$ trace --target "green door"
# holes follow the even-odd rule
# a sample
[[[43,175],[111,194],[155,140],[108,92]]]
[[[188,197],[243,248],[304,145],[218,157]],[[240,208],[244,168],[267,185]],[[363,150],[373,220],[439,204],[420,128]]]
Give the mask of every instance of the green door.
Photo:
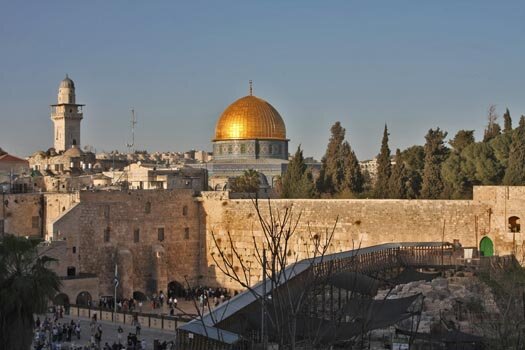
[[[491,239],[487,237],[485,237],[481,240],[480,244],[480,248],[481,256],[489,257],[494,255],[494,250],[493,243]]]

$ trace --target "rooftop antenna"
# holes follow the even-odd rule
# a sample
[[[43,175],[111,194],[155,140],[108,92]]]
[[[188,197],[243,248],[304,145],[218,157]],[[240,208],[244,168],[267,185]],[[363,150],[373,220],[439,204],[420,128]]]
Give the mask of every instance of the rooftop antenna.
[[[131,115],[132,113],[131,122],[131,128],[132,140],[131,144],[127,144],[128,149],[129,153],[132,153],[134,145],[135,139],[134,141],[134,136],[135,126],[137,123],[135,116],[135,113],[134,108],[131,108]]]
[[[253,84],[252,80],[249,80],[249,95],[252,96],[253,88]]]

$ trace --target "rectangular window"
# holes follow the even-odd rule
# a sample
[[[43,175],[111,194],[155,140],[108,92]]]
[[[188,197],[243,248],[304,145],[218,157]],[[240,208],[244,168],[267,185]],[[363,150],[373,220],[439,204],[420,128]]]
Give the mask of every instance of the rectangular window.
[[[140,238],[140,231],[139,229],[135,229],[134,232],[134,242],[137,243],[139,242]]]
[[[0,234],[3,234],[4,232],[4,219],[0,219]]]
[[[107,204],[104,208],[104,218],[109,218],[110,216],[110,206],[108,205]]]
[[[104,231],[104,242],[109,242],[110,240],[110,229],[108,226]]]
[[[158,239],[160,242],[164,241],[164,228],[158,228]]]
[[[39,216],[33,216],[32,219],[32,228],[39,228]]]
[[[186,227],[184,231],[184,239],[189,239],[190,232],[188,227]]]

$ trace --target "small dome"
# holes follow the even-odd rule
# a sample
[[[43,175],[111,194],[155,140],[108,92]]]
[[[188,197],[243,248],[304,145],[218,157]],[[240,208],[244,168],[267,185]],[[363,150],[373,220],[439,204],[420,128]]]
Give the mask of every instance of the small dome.
[[[214,141],[229,140],[264,139],[281,140],[286,140],[286,131],[284,121],[275,108],[270,104],[264,100],[254,96],[249,95],[239,99],[226,108],[217,122]]]
[[[73,89],[75,88],[74,83],[68,76],[66,73],[66,77],[62,80],[60,84],[60,88],[68,88]]]
[[[73,147],[64,152],[64,155],[72,158],[75,157],[81,157],[83,153],[78,147],[73,146]]]

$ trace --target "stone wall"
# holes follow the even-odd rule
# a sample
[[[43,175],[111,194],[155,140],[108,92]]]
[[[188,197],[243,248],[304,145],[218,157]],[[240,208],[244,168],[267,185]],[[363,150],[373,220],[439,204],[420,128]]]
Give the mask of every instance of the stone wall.
[[[4,232],[21,236],[43,237],[45,233],[44,212],[44,195],[33,193],[25,194],[0,194],[2,201],[0,204],[0,232],[3,219]]]
[[[198,283],[200,260],[200,232],[201,216],[200,207],[191,190],[137,190],[126,192],[121,191],[109,192],[80,192],[80,203],[73,208],[54,223],[55,238],[67,240],[68,254],[77,256],[69,261],[76,261],[77,272],[96,274],[99,278],[101,295],[112,295],[115,264],[118,265],[120,284],[118,293],[124,297],[131,297],[135,290],[149,295],[160,290],[166,291],[169,282],[174,281],[184,285],[185,276],[191,279],[191,283]],[[160,236],[163,229],[164,241]]]
[[[4,226],[5,232],[22,236],[30,236],[48,239],[52,236],[52,223],[64,212],[72,207],[79,200],[78,193],[34,193],[10,194],[0,195],[3,203],[0,203],[0,220],[4,219]]]
[[[511,224],[517,219],[518,224],[520,224],[520,219],[525,218],[525,186],[480,186],[474,188],[474,193],[473,198],[475,202],[482,203],[490,207],[486,215],[490,215],[490,224],[482,234],[482,235],[490,238],[494,243],[495,254],[501,254],[499,255],[514,253],[520,262],[525,262],[525,228],[518,228]]]
[[[301,215],[288,252],[291,261],[299,260],[309,256],[308,250],[312,248],[312,237],[316,234],[323,238],[328,230],[335,229],[329,252],[337,252],[384,243],[395,242],[453,241],[457,239],[465,246],[477,246],[482,232],[490,231],[489,204],[480,201],[434,200],[298,200],[272,200],[271,204],[275,215],[278,211],[282,214],[285,208],[292,208],[295,218]],[[253,237],[261,244],[263,238],[262,231],[251,200],[237,200],[227,199],[227,193],[220,194],[216,192],[212,195],[203,194],[203,208],[206,213],[206,227],[205,268],[208,284],[213,285],[223,285],[232,288],[238,288],[237,284],[222,274],[215,265],[212,254],[217,257],[217,248],[213,238],[214,234],[222,250],[229,251],[228,231],[235,245],[241,253],[246,266],[251,266],[250,277],[252,282],[258,281],[261,274],[260,268],[254,257],[255,253]],[[259,203],[264,216],[268,217],[268,202],[264,200]]]

